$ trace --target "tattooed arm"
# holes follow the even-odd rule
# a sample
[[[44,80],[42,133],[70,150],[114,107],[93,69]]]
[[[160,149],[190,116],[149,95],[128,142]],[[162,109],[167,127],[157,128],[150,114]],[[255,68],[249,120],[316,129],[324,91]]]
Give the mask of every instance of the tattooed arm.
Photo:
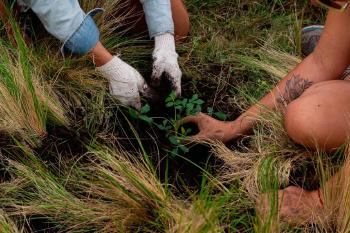
[[[300,97],[306,89],[310,87],[313,83],[312,81],[303,78],[299,75],[294,75],[294,73],[292,78],[286,81],[284,93],[281,93],[279,97],[277,99],[278,105],[277,107],[281,106],[282,108],[285,107],[294,100]]]

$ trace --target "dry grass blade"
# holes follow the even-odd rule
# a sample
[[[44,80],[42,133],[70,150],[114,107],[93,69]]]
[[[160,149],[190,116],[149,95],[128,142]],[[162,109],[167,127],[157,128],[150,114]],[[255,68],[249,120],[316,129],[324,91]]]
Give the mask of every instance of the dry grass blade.
[[[183,205],[179,210],[179,206],[177,206],[177,211],[175,212],[171,209],[167,210],[170,212],[171,210],[173,214],[173,222],[166,231],[168,233],[196,233],[205,232],[209,233],[222,232],[222,229],[218,220],[218,216],[219,210],[213,207],[209,207],[205,206],[206,203],[200,200],[196,200],[193,204],[188,204],[188,206]]]
[[[250,52],[254,55],[244,56],[239,56],[239,58],[242,63],[247,65],[254,69],[267,72],[270,75],[277,81],[285,77],[295,66],[301,62],[301,59],[287,53],[274,48],[268,45],[266,45],[258,50],[253,50]],[[255,57],[260,57],[258,58]]]
[[[7,216],[5,212],[3,212],[0,208],[0,232],[3,233],[21,233],[24,231],[19,229],[13,221]]]

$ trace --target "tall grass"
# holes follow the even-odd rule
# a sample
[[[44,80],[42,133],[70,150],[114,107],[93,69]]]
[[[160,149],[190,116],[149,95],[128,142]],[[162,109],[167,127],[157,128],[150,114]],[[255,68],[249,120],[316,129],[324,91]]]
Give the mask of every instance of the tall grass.
[[[133,155],[94,143],[86,157],[91,162],[87,163],[77,162],[75,166],[67,170],[65,179],[58,178],[56,174],[49,171],[46,165],[29,149],[22,147],[24,154],[20,156],[19,161],[9,160],[9,170],[12,175],[13,179],[0,185],[0,202],[11,215],[25,216],[29,219],[39,217],[43,223],[48,222],[57,230],[62,231],[95,232],[152,232],[156,231],[169,232],[219,232],[220,226],[217,216],[219,210],[213,206],[206,206],[205,202],[197,201],[193,204],[182,201],[174,196],[170,191],[165,189],[163,184],[159,181],[154,172],[142,155]]]
[[[18,137],[23,140],[32,145],[38,145],[42,137],[46,135],[46,127],[48,122],[61,125],[65,125],[68,123],[63,106],[49,84],[45,81],[38,61],[30,48],[26,44],[16,24],[11,22],[14,33],[14,37],[16,42],[16,46],[12,47],[7,44],[6,40],[0,40],[0,74],[1,78],[0,83],[0,130],[12,136]]]
[[[104,208],[106,213],[113,213],[113,218],[116,225],[109,227],[117,231],[118,227],[132,232],[138,230],[149,232],[159,231],[172,232],[215,232],[218,226],[213,217],[214,214],[210,207],[208,208],[194,204],[184,202],[179,199],[169,190],[165,189],[165,185],[160,182],[156,175],[156,172],[148,159],[144,159],[146,155],[132,155],[121,151],[98,145],[94,145],[90,150],[89,156],[92,160],[92,164],[85,166],[77,172],[76,176],[81,179],[75,183],[79,184],[78,188],[83,192],[87,192],[88,196],[106,205]],[[112,202],[114,206],[108,204]]]
[[[240,232],[293,232],[289,228],[279,224],[277,190],[291,182],[290,174],[295,164],[303,164],[307,153],[289,140],[283,128],[282,115],[272,112],[261,118],[253,136],[246,137],[238,149],[230,150],[221,144],[212,145],[214,152],[225,164],[222,170],[220,189],[205,178],[199,190],[189,189],[185,196],[173,185],[159,180],[157,168],[150,163],[151,159],[144,153],[131,153],[109,144],[108,146],[95,143],[87,146],[89,153],[72,155],[77,160],[72,164],[64,160],[60,170],[41,159],[41,152],[36,153],[21,145],[22,153],[13,147],[13,159],[0,157],[8,162],[9,180],[0,184],[0,206],[12,217],[25,217],[30,221],[40,221],[44,224],[48,223],[54,232],[165,232],[173,233]],[[194,9],[192,19],[197,24],[189,43],[178,47],[181,55],[180,63],[185,74],[184,89],[191,95],[194,90],[207,96],[213,96],[213,106],[220,108],[238,109],[227,104],[240,101],[239,106],[258,101],[242,90],[247,71],[254,75],[250,78],[255,82],[269,75],[266,86],[263,82],[253,83],[252,87],[265,91],[286,74],[300,60],[286,53],[269,47],[269,41],[261,50],[256,50],[256,39],[270,33],[286,42],[285,30],[280,30],[283,26],[291,24],[288,9],[295,1],[284,3],[280,1],[235,1],[215,0],[209,2],[194,0],[188,0],[189,6]],[[72,110],[78,136],[82,127],[80,117],[91,135],[102,135],[104,139],[121,137],[111,129],[122,128],[113,108],[117,105],[106,96],[105,80],[96,73],[88,57],[62,56],[58,53],[59,44],[51,39],[43,39],[34,52],[19,38],[18,50],[2,41],[0,49],[0,70],[9,81],[3,84],[6,101],[0,102],[0,117],[4,116],[4,123],[0,127],[10,134],[18,135],[32,145],[40,144],[37,139],[45,135],[47,122],[52,120],[57,124],[67,124],[66,115],[58,99]],[[144,61],[150,58],[151,51],[144,55],[144,46],[132,39],[123,37],[126,28],[134,22],[124,25],[132,13],[128,12],[115,16],[113,12],[124,7],[124,1],[81,1],[83,8],[88,11],[97,6],[107,10],[95,18],[101,32],[101,40],[112,53],[124,52],[121,57],[133,63],[141,58],[140,68],[144,68]],[[342,196],[332,196],[332,200],[341,200],[331,208],[331,223],[336,222],[340,232],[348,232],[347,193]],[[270,206],[267,213],[254,213],[255,200],[263,193],[268,193]],[[232,83],[237,84],[238,94],[231,94]],[[5,214],[5,222],[13,226]],[[315,228],[305,227],[306,232]],[[51,152],[60,156],[60,151]],[[270,24],[273,28],[267,31]],[[247,98],[243,102],[241,96]],[[320,225],[319,229],[327,228]],[[245,55],[240,55],[244,49]]]
[[[261,48],[250,51],[251,55],[239,56],[238,58],[241,62],[249,67],[254,70],[264,71],[274,79],[274,81],[278,81],[286,76],[291,70],[295,68],[295,66],[301,62],[301,59],[288,53],[282,51],[278,49],[273,46],[274,41],[267,41]]]

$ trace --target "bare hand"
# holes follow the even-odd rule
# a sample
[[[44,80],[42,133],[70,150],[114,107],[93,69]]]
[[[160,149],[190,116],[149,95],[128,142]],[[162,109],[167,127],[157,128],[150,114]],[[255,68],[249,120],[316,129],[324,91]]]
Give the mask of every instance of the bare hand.
[[[219,121],[203,113],[200,113],[195,116],[188,116],[179,121],[179,125],[191,123],[196,124],[199,130],[198,134],[190,137],[189,139],[195,141],[204,141],[217,140],[221,141],[225,143],[239,136],[240,135],[235,134],[234,127],[234,123],[232,122]]]

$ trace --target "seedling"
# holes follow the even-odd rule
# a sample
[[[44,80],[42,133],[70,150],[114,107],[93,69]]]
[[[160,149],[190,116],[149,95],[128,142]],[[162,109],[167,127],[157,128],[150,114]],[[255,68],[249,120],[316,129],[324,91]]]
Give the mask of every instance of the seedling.
[[[190,99],[186,98],[177,98],[175,93],[173,91],[165,100],[165,106],[170,109],[173,109],[173,113],[172,117],[168,118],[160,118],[162,119],[159,123],[159,118],[155,118],[148,116],[151,109],[148,104],[144,105],[139,112],[133,109],[129,108],[129,113],[132,118],[140,120],[148,123],[155,126],[159,129],[165,132],[167,138],[170,143],[174,148],[170,151],[170,155],[175,156],[181,153],[189,153],[189,148],[183,144],[184,139],[193,131],[189,128],[185,128],[178,125],[178,121],[186,116],[191,115],[195,115],[202,111],[204,102],[203,100],[199,98],[198,94],[194,94]],[[207,108],[208,115],[216,117],[221,120],[226,120],[226,114],[219,112],[215,112],[211,106]]]

